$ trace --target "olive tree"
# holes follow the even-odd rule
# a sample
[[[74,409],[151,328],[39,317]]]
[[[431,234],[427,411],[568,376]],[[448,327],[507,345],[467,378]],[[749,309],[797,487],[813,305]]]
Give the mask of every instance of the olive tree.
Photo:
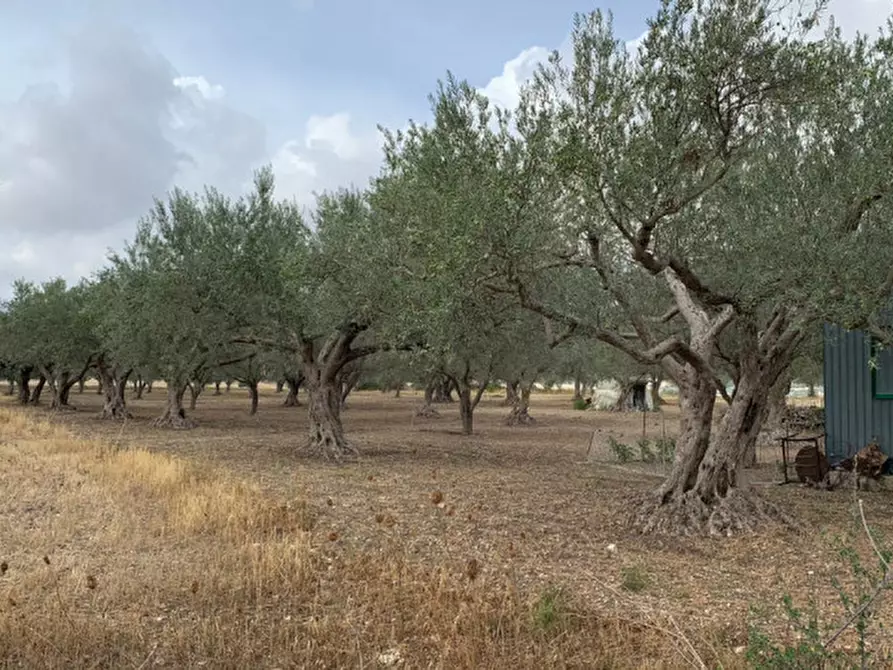
[[[85,288],[80,286],[69,287],[63,279],[55,279],[39,286],[25,282],[15,282],[13,297],[9,303],[5,327],[4,340],[14,358],[22,362],[22,370],[32,368],[38,371],[51,393],[51,408],[56,409],[70,409],[69,396],[71,388],[84,376],[94,363],[99,346],[92,329],[85,299]],[[23,378],[20,388],[23,392],[22,401],[27,401],[28,381]],[[29,399],[37,403],[37,395]]]
[[[681,432],[674,469],[664,483],[641,504],[633,522],[644,531],[731,533],[780,514],[775,509],[739,486],[739,465],[765,419],[767,393],[787,368],[809,328],[819,318],[874,309],[870,304],[852,305],[853,290],[867,289],[866,297],[889,293],[888,273],[876,250],[890,246],[889,217],[869,215],[887,209],[893,156],[883,138],[890,138],[890,61],[877,45],[844,43],[834,31],[813,42],[803,37],[810,24],[779,32],[779,11],[764,0],[733,3],[666,1],[658,12],[638,53],[634,57],[613,34],[610,21],[598,12],[576,20],[573,58],[569,65],[556,58],[536,76],[517,113],[519,133],[547,147],[549,159],[540,179],[551,180],[563,206],[551,219],[525,219],[543,233],[537,248],[591,274],[606,296],[606,311],[586,314],[570,311],[539,293],[536,281],[552,271],[531,260],[507,275],[526,306],[622,350],[643,364],[659,364],[680,388]],[[721,378],[716,350],[731,327],[735,329],[735,352],[725,352],[736,370],[736,388],[715,435],[711,435],[713,410]],[[631,274],[663,284],[667,309],[653,312],[621,277]],[[683,329],[663,338],[655,328],[666,317],[682,321]]]

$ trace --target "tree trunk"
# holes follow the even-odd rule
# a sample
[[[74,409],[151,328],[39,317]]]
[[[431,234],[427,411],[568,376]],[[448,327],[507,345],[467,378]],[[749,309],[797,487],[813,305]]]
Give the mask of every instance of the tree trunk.
[[[815,398],[817,395],[815,382],[810,381],[809,383],[808,381],[808,392],[807,394],[809,398]]]
[[[231,383],[232,385],[232,380],[225,380],[225,391],[227,394],[230,393]]]
[[[583,382],[579,377],[575,377],[574,382],[574,386],[573,401],[578,401],[583,399]]]
[[[342,368],[338,376],[338,381],[341,391],[341,400],[342,408],[345,407],[347,398],[354,389],[358,383],[362,374],[362,370],[358,364],[350,364]]]
[[[249,394],[251,406],[250,411],[250,415],[253,416],[256,414],[258,406],[259,396],[258,386],[258,382],[252,381],[247,383]]]
[[[788,414],[788,410],[787,397],[790,392],[792,381],[792,376],[789,370],[780,375],[776,383],[772,385],[771,390],[768,395],[768,407],[767,428],[771,430],[783,430]]]
[[[6,396],[14,396],[16,392],[16,384],[14,379],[10,377],[7,381],[7,387]]]
[[[221,387],[221,383],[220,381],[216,381],[214,385],[215,385],[215,390],[214,395],[217,396],[222,395],[220,388]]]
[[[31,397],[30,384],[31,375],[33,370],[30,366],[21,368],[19,373],[18,396],[18,402],[23,405],[27,405],[30,401]]]
[[[527,426],[532,425],[536,422],[529,414],[529,404],[533,383],[526,384],[519,384],[520,388],[520,392],[517,396],[514,406],[506,419],[506,424],[510,426],[517,425],[522,425]]]
[[[435,394],[439,385],[436,380],[432,378],[426,385],[424,393],[424,401],[422,406],[415,411],[415,416],[422,418],[438,418],[440,415],[436,408],[432,406],[435,401]]]
[[[656,375],[652,377],[650,390],[652,407],[653,411],[660,411],[664,402],[660,394],[660,387],[663,380],[662,375]]]
[[[46,384],[47,380],[45,376],[41,374],[36,385],[33,390],[30,397],[29,403],[33,405],[38,405],[40,402],[42,392]]]
[[[655,503],[639,511],[638,524],[643,531],[682,534],[706,533],[720,535],[753,531],[761,522],[790,520],[780,509],[739,486],[739,470],[748,454],[752,453],[762,426],[769,412],[768,395],[789,362],[783,353],[770,362],[755,351],[742,356],[741,372],[735,393],[711,440],[712,418],[716,395],[716,388],[710,376],[692,373],[686,383],[680,383],[681,435],[677,444],[676,461],[669,477],[660,488]]]
[[[97,379],[98,385],[96,393],[99,395],[101,395],[104,393],[103,382],[102,378],[98,377]]]
[[[153,389],[153,383],[150,379],[147,383],[146,388],[146,392],[147,394],[151,394]]]
[[[320,379],[321,374],[317,371],[307,375],[306,384],[309,396],[308,409],[310,423],[309,430],[309,448],[328,459],[339,461],[358,455],[358,451],[345,438],[340,412],[342,402],[340,385],[333,379]]]
[[[117,420],[129,419],[131,416],[126,407],[125,394],[127,380],[131,371],[126,372],[119,380],[114,371],[108,368],[104,362],[100,360],[97,366],[105,401],[99,418]]]
[[[282,392],[286,384],[286,380],[284,379],[279,379],[276,383],[276,389],[275,391],[277,394]]]
[[[516,407],[520,399],[518,390],[521,382],[516,380],[514,381],[510,381],[506,383],[506,395],[503,404],[505,406]]]
[[[759,427],[765,430],[763,442],[772,443],[777,435],[784,432],[788,412],[787,397],[791,386],[792,378],[789,369],[781,374],[772,386],[762,390],[762,394],[766,401],[760,403],[762,413],[759,419]],[[757,448],[760,441],[759,428],[752,440],[747,438],[746,448],[742,456],[742,465],[746,468],[753,468],[757,462]],[[760,380],[744,380],[744,374],[738,382],[747,381],[743,388],[745,391],[750,387],[761,384]],[[740,388],[736,387],[736,399]]]
[[[451,379],[436,378],[434,382],[434,387],[433,402],[438,403],[450,403],[454,401],[452,394],[454,387],[454,383]]]
[[[146,382],[145,382],[140,378],[138,378],[135,388],[135,399],[141,400],[144,392],[147,386]]]
[[[298,395],[299,389],[303,381],[303,377],[298,377],[288,376],[285,381],[288,388],[288,391],[283,405],[287,407],[295,407],[300,406]]]
[[[67,370],[60,373],[54,373],[49,370],[45,370],[44,377],[48,380],[51,393],[51,409],[56,410],[69,410],[76,409],[69,405],[68,401],[70,389],[76,380],[71,379],[71,374]]]
[[[195,410],[198,398],[202,392],[205,385],[194,381],[187,384],[187,387],[190,395],[189,408],[192,412]]]
[[[194,420],[186,416],[183,406],[183,398],[190,385],[187,383],[178,382],[174,380],[165,380],[167,385],[167,396],[164,411],[162,415],[153,421],[153,425],[157,427],[167,427],[177,429],[190,429],[197,425]]]
[[[85,388],[86,381],[86,377],[82,376],[78,381],[78,393],[81,394],[84,392]]]
[[[473,418],[474,412],[482,397],[488,382],[482,380],[476,390],[473,388],[467,376],[463,378],[455,380],[454,383],[458,391],[460,407],[460,416],[462,423],[462,431],[464,435],[472,435],[474,424]]]
[[[460,415],[462,423],[462,432],[466,435],[473,435],[473,418],[474,408],[472,400],[472,391],[470,387],[466,386],[459,388]]]

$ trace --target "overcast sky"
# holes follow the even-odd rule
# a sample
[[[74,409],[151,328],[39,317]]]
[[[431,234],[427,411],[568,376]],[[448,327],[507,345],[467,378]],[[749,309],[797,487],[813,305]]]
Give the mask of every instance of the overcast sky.
[[[267,0],[261,4],[239,0],[0,0],[0,269],[0,298],[8,297],[10,284],[17,277],[40,281],[60,275],[74,281],[102,264],[108,248],[118,248],[131,236],[135,220],[148,210],[153,196],[163,196],[174,184],[195,190],[207,183],[233,193],[241,192],[256,167],[272,162],[280,194],[310,204],[313,192],[353,183],[361,186],[377,170],[380,156],[376,123],[392,127],[429,117],[426,96],[448,69],[507,105],[538,61],[567,40],[573,11],[590,11],[597,4],[555,0],[458,0],[429,4],[414,0]],[[832,10],[846,31],[875,31],[893,11],[893,0],[832,0]],[[617,35],[632,40],[640,36],[658,0],[603,0],[599,5],[614,12]]]

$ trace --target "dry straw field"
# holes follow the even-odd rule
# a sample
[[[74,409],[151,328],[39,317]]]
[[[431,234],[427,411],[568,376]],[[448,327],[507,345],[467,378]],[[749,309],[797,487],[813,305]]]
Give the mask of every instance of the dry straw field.
[[[73,398],[81,411],[55,414],[0,404],[0,666],[30,668],[719,668],[747,668],[748,630],[754,624],[782,643],[795,641],[781,602],[786,593],[804,610],[813,602],[830,629],[845,618],[834,578],[852,593],[860,587],[834,542],[839,537],[871,560],[850,493],[773,486],[775,453],[765,451],[753,482],[802,521],[802,532],[771,531],[758,536],[679,541],[631,535],[624,523],[628,497],[653,486],[657,475],[611,462],[607,438],[632,442],[642,433],[642,415],[571,410],[569,396],[541,394],[534,396],[535,427],[514,429],[501,424],[506,410],[495,395],[482,401],[475,436],[461,437],[457,410],[442,406],[440,419],[413,419],[419,398],[366,392],[350,397],[345,427],[364,455],[360,463],[334,467],[297,451],[306,430],[305,410],[281,407],[281,397],[265,388],[259,413],[250,418],[245,391],[201,396],[195,415],[200,427],[187,433],[150,428],[163,396],[158,391],[130,404],[135,418],[123,424],[96,420],[99,396],[88,391]],[[891,533],[893,505],[887,492],[862,495],[873,526]],[[648,414],[644,430],[652,438],[677,431],[676,411]],[[874,650],[891,646],[890,635],[879,629],[868,639]],[[838,642],[841,649],[854,647],[849,633]],[[892,609],[883,603],[875,618],[889,617]]]

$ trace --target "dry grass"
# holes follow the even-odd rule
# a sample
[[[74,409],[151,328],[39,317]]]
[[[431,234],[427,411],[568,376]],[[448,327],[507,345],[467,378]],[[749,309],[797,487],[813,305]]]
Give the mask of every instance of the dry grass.
[[[534,397],[535,428],[503,427],[504,410],[496,397],[486,398],[476,416],[477,436],[461,437],[455,408],[442,408],[439,420],[412,419],[419,397],[358,393],[345,414],[348,432],[365,454],[360,464],[335,468],[297,453],[306,428],[305,409],[281,408],[281,397],[265,388],[257,417],[248,416],[247,395],[235,389],[229,396],[202,395],[196,415],[201,427],[189,433],[151,429],[148,421],[160,411],[161,392],[129,404],[137,419],[124,425],[98,421],[92,411],[58,414],[0,410],[0,486],[10,501],[0,518],[0,559],[10,566],[0,578],[0,665],[11,667],[280,667],[532,668],[555,667],[622,668],[742,667],[750,606],[761,605],[766,625],[779,636],[788,635],[781,612],[781,595],[791,593],[799,605],[813,596],[832,623],[842,615],[830,577],[846,577],[832,547],[818,532],[676,542],[630,535],[622,522],[628,496],[655,484],[647,474],[583,462],[589,444],[603,458],[608,434],[631,443],[642,433],[642,415],[570,411],[568,397],[547,393]],[[835,534],[852,527],[848,495],[790,487],[765,489],[766,495],[795,513],[805,524]],[[869,513],[883,530],[893,531],[890,496],[881,492],[867,499]],[[675,407],[660,416],[647,415],[645,428],[650,438],[676,433]],[[87,392],[72,399],[86,409],[98,407],[99,397]],[[773,452],[756,479],[771,479]],[[629,588],[633,570],[648,577]]]
[[[9,494],[0,525],[5,571],[0,581],[0,658],[4,667],[51,668],[92,667],[376,667],[385,666],[463,668],[533,667],[648,668],[687,667],[699,656],[668,618],[642,610],[641,616],[612,616],[590,610],[575,597],[522,592],[511,574],[482,573],[474,561],[459,560],[424,566],[408,559],[405,539],[382,518],[383,552],[339,551],[337,533],[313,534],[315,514],[304,502],[272,499],[257,486],[215,469],[145,450],[112,448],[107,443],[76,438],[66,429],[14,411],[0,409],[0,487]]]

